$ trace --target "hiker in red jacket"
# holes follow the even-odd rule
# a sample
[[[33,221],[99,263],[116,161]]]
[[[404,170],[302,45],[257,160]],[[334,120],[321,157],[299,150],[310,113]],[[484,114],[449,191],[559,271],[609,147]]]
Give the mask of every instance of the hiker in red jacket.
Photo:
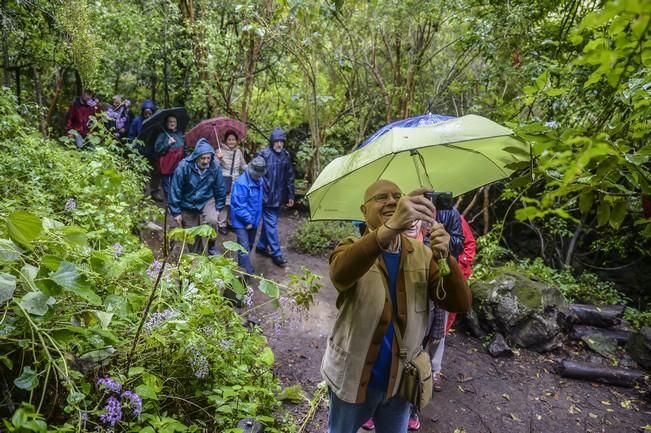
[[[75,98],[66,115],[67,122],[66,129],[73,132],[77,148],[81,148],[85,145],[84,140],[90,129],[90,117],[102,111],[100,105],[90,90],[86,89],[82,93],[80,97]]]

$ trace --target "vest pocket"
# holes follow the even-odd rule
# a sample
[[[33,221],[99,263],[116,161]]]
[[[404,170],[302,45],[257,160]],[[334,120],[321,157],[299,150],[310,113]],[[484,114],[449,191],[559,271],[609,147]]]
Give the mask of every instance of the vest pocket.
[[[334,342],[332,337],[330,337],[327,343],[327,347],[324,355],[322,368],[324,374],[328,379],[333,387],[338,390],[343,386],[343,378],[348,352],[347,352],[336,344]]]
[[[414,303],[414,307],[416,312],[429,312],[429,300],[426,282],[413,282]]]

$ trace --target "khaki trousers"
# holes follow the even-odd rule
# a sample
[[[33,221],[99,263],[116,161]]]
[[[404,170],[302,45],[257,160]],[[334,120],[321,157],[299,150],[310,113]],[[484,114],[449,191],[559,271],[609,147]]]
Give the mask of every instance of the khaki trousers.
[[[212,197],[204,206],[201,212],[197,212],[185,210],[182,211],[182,222],[183,228],[189,228],[198,226],[204,224],[206,224],[217,230],[218,221],[220,212],[215,207],[215,201]],[[197,238],[193,245],[189,246],[188,250],[193,253],[202,254],[209,248],[208,243],[212,240],[205,238]]]

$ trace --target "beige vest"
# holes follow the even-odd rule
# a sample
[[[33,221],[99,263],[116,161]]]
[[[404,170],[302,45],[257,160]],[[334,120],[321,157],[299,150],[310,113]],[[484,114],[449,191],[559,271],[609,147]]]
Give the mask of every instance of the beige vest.
[[[328,385],[341,400],[351,403],[356,403],[364,369],[368,370],[367,357],[374,333],[379,324],[385,306],[387,279],[381,258],[378,258],[366,274],[358,280],[354,286],[342,292],[337,302],[338,314],[328,340],[321,366],[321,374]],[[406,295],[406,328],[403,336],[410,358],[420,349],[428,327],[429,298],[428,285],[432,252],[421,243],[403,236],[403,242],[410,242],[409,248],[403,244],[403,259],[402,273]],[[398,362],[397,376],[388,399],[397,393],[404,363]],[[367,383],[361,383],[364,388]]]

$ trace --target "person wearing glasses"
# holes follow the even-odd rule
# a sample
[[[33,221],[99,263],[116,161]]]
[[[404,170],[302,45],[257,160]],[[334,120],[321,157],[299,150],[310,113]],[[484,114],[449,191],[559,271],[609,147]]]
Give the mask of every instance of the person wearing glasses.
[[[338,314],[328,340],[321,366],[321,373],[328,386],[330,405],[328,427],[328,433],[353,433],[373,416],[377,433],[395,433],[406,432],[410,413],[410,403],[397,395],[404,364],[399,358],[392,317],[391,304],[395,311],[395,322],[402,332],[404,347],[412,354],[418,351],[428,330],[429,302],[434,301],[448,311],[467,312],[471,305],[471,295],[456,259],[449,255],[450,236],[435,218],[436,209],[431,201],[422,195],[428,189],[418,189],[405,196],[396,184],[385,179],[372,184],[366,191],[360,208],[368,229],[361,238],[350,237],[341,241],[330,256],[330,278],[338,293],[337,305]],[[418,219],[430,224],[430,247],[405,235]],[[446,260],[451,272],[442,278],[437,261],[442,258]],[[437,300],[436,289],[440,282],[445,290],[442,300]]]

